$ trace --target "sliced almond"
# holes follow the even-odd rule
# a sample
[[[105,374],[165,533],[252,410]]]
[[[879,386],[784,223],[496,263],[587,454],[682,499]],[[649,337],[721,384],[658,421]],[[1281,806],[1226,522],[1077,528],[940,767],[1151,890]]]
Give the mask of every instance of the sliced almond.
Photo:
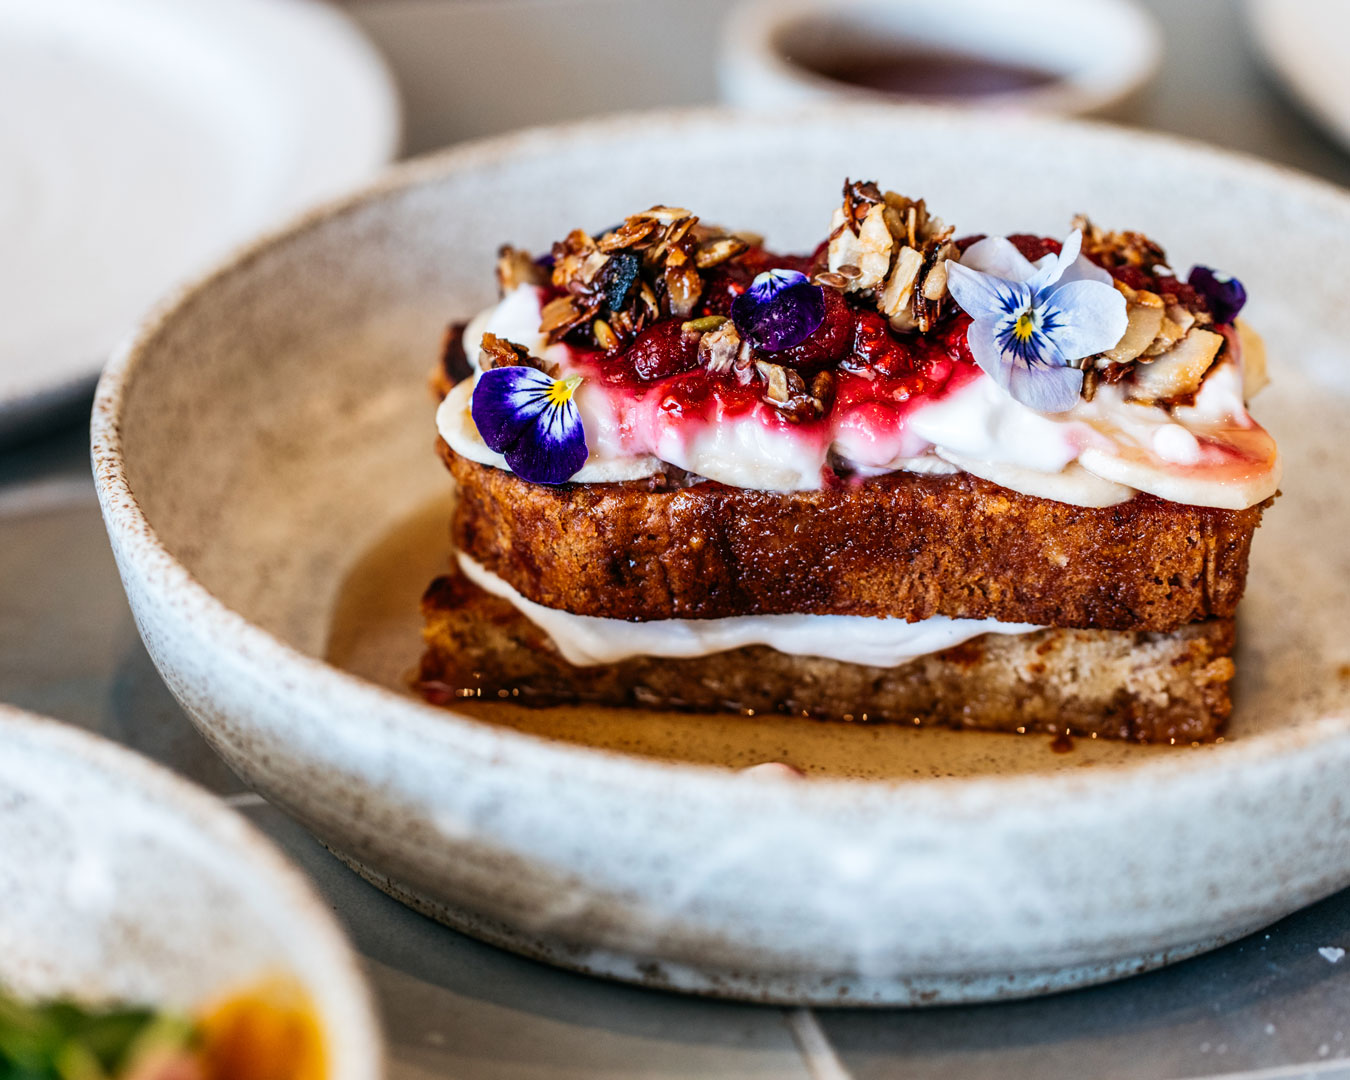
[[[543,285],[548,277],[544,270],[534,262],[528,252],[505,245],[499,249],[496,271],[499,291],[503,296],[522,285]]]
[[[578,306],[572,297],[564,295],[556,298],[544,306],[541,312],[540,332],[547,334],[557,331],[569,329],[581,319]]]
[[[767,388],[766,397],[770,402],[785,403],[789,400],[787,373],[782,366],[768,363],[763,361],[757,361],[755,366],[761,377],[765,380]]]
[[[1121,363],[1133,360],[1144,352],[1153,342],[1158,335],[1166,314],[1161,304],[1152,305],[1135,301],[1127,303],[1128,324],[1124,335],[1114,347],[1102,353],[1098,363]]]
[[[857,291],[874,287],[884,280],[889,269],[895,241],[885,221],[884,206],[878,203],[870,208],[861,223],[856,237],[849,229],[839,229],[828,245],[828,270],[837,273],[841,266],[850,265],[857,267],[860,274],[848,282],[847,291]],[[836,210],[832,226],[838,226],[845,221],[843,210]]]
[[[589,253],[580,266],[579,277],[581,281],[590,284],[608,261],[609,256],[597,250]]]
[[[926,300],[937,302],[942,299],[947,289],[948,275],[946,267],[946,259],[939,252],[939,257],[924,279],[922,294]]]
[[[890,318],[909,310],[914,285],[923,261],[921,254],[912,247],[902,247],[898,253],[895,266],[887,280],[878,305],[881,312]]]
[[[902,242],[907,239],[907,232],[905,219],[893,205],[886,205],[883,209],[883,218],[894,239]]]
[[[725,319],[720,325],[703,334],[698,344],[698,356],[701,363],[711,372],[722,373],[730,371],[743,344],[733,323]]]
[[[1127,391],[1128,400],[1142,402],[1164,401],[1194,393],[1213,362],[1224,342],[1223,335],[1198,328],[1190,331],[1171,350],[1148,363],[1140,364],[1135,370]]]
[[[737,256],[747,250],[748,246],[744,240],[733,236],[726,236],[707,241],[698,248],[696,254],[696,266],[700,269],[708,269]]]
[[[629,247],[634,247],[647,239],[658,226],[658,222],[653,218],[634,216],[627,219],[625,223],[616,230],[605,234],[597,243],[600,250],[607,253]]]
[[[1186,336],[1186,332],[1180,324],[1165,314],[1154,341],[1144,351],[1143,356],[1147,358],[1159,357],[1171,351]]]
[[[1194,314],[1179,304],[1169,304],[1166,309],[1167,318],[1178,325],[1184,332],[1188,331],[1196,324],[1196,318]]]
[[[681,219],[691,217],[690,212],[686,209],[661,205],[655,205],[636,217],[653,219],[664,225],[669,225]]]

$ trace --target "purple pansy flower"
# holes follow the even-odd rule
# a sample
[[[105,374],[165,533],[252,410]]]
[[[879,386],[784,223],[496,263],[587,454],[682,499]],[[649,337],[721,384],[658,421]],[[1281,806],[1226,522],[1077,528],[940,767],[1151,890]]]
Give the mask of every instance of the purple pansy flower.
[[[966,335],[973,356],[980,367],[1016,400],[1036,410],[1049,413],[1066,411],[1078,402],[1084,374],[1071,363],[1114,347],[1124,334],[1128,323],[1125,298],[1114,287],[1106,271],[1080,256],[1081,232],[1075,229],[1064,242],[1059,255],[1048,255],[1033,265],[1005,238],[987,238],[969,247],[959,262],[947,261],[949,290],[959,306],[974,319]]]
[[[1232,323],[1247,301],[1246,289],[1237,278],[1202,265],[1195,265],[1190,272],[1188,282],[1206,301],[1216,323]]]
[[[734,300],[731,311],[733,321],[741,336],[754,346],[767,352],[776,352],[798,345],[813,333],[825,319],[824,293],[821,287],[810,283],[805,275],[797,271],[785,269],[772,269],[756,276],[746,292]]]
[[[491,368],[480,375],[472,394],[471,416],[487,446],[504,456],[511,469],[523,479],[535,483],[554,485],[566,482],[582,468],[589,453],[579,412],[573,397],[582,376],[555,379],[528,365]]]

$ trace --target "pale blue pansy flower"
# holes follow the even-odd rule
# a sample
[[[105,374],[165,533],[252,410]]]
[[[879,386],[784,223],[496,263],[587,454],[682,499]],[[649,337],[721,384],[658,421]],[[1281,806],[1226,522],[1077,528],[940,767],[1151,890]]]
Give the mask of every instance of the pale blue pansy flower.
[[[1128,321],[1125,300],[1107,272],[1080,255],[1082,233],[1075,229],[1065,240],[1058,255],[1051,254],[1032,264],[1005,238],[988,238],[971,245],[959,262],[947,261],[949,290],[959,306],[973,319],[966,336],[974,359],[985,372],[1018,401],[1041,412],[1052,413],[1071,409],[1080,398],[1084,372],[1073,363],[1114,347],[1124,335]]]

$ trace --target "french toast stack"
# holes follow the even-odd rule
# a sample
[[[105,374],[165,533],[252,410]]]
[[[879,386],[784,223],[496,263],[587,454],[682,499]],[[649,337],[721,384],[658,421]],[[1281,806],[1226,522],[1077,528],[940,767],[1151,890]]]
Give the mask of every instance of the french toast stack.
[[[1243,589],[1250,543],[1262,511],[1177,506],[1143,494],[1117,508],[1087,509],[1020,494],[971,476],[890,475],[851,489],[785,494],[729,488],[713,483],[653,492],[640,482],[549,489],[443,451],[459,489],[452,533],[457,547],[534,602],[582,615],[637,620],[805,613],[923,619],[936,615],[1045,625],[1024,635],[989,633],[891,669],[781,653],[760,645],[685,660],[644,657],[578,668],[565,661],[552,640],[512,605],[457,574],[436,580],[422,600],[426,624],[421,683],[465,696],[508,697],[540,705],[579,701],[676,709],[776,711],[823,718],[932,723],[994,730],[1064,732],[1156,742],[1211,740],[1229,714],[1235,610]]]
[[[1093,432],[1134,432],[1116,414],[1194,431],[1200,450],[1183,460],[1154,456],[1149,442],[1119,455],[1156,469],[1164,495],[1193,480],[1204,504],[1150,493],[1145,472],[1112,473],[1069,501],[1018,489],[1004,474],[935,445],[879,469],[844,457],[841,412],[865,390],[867,420],[903,427],[918,404],[973,400],[975,381],[1000,377],[977,339],[980,315],[958,286],[981,256],[913,201],[848,184],[829,239],[812,257],[768,256],[756,239],[690,227],[654,259],[641,240],[677,229],[683,212],[653,207],[657,225],[644,234],[641,214],[597,239],[574,233],[538,263],[503,249],[502,294],[534,289],[538,340],[505,340],[479,323],[453,331],[433,384],[443,400],[438,448],[458,488],[452,528],[458,566],[427,589],[419,688],[432,701],[495,697],[535,705],[577,702],[700,711],[723,710],[1182,743],[1215,739],[1231,711],[1235,610],[1244,591],[1251,540],[1278,481],[1273,458],[1233,465],[1255,426],[1240,399],[1228,429],[1209,422],[1224,363],[1251,385],[1223,301],[1172,277],[1160,249],[1142,237],[1087,228],[1078,262],[1051,241],[1012,238],[1032,270],[1098,283],[1107,346],[1077,361],[1074,397],[1065,409],[1041,408],[1074,445],[1095,446]],[[823,446],[819,483],[783,489],[729,482],[668,434],[631,448],[636,411],[664,393],[659,408],[687,421],[711,391],[718,409],[700,406],[695,431],[740,422]],[[487,378],[499,367],[520,401],[528,379],[540,380],[539,413],[564,432],[574,387],[591,383],[578,418],[589,447],[566,478],[529,478],[507,464],[534,430],[496,435]],[[847,642],[896,624],[966,630],[885,665]],[[1026,270],[1025,306],[1001,332],[1010,350],[1072,319]],[[747,629],[732,647],[689,647],[682,635],[723,625]],[[1208,364],[1164,401],[1156,390],[1211,340]],[[598,279],[630,252],[638,267],[623,294],[578,278]],[[644,476],[587,475],[612,460],[652,462]],[[808,311],[772,309],[769,288],[795,289]],[[669,272],[685,238],[685,263],[702,271],[694,290]],[[624,432],[624,451],[607,453],[594,434],[607,424]],[[740,331],[729,365],[703,339]],[[841,342],[824,363],[810,348],[826,332]],[[980,272],[1016,300],[1019,279]],[[909,276],[910,299],[896,312],[896,275]],[[806,319],[787,339],[753,334]],[[718,245],[734,254],[705,267],[701,254]],[[773,634],[790,623],[796,635],[788,652]],[[662,333],[676,355],[673,361],[649,344]],[[746,295],[770,298],[744,318]],[[592,633],[607,642],[601,654],[585,652]],[[844,334],[830,320],[852,318]],[[723,438],[719,455],[739,453]]]

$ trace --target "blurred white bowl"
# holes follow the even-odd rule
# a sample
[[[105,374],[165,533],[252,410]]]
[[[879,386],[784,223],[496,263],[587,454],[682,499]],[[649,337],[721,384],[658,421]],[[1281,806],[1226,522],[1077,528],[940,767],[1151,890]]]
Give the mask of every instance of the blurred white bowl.
[[[1322,0],[1247,0],[1246,13],[1251,36],[1272,75],[1307,115],[1345,148],[1350,150],[1350,5]]]
[[[355,958],[332,916],[303,879],[257,831],[206,793],[132,753],[80,730],[0,705],[0,984],[25,998],[71,997],[194,1011],[226,994],[278,975],[298,982],[312,1002],[324,1041],[328,1080],[378,1080],[383,1074],[381,1046],[370,1000]]]
[[[735,9],[725,26],[719,72],[723,100],[738,106],[765,108],[838,98],[956,104],[1060,114],[1118,114],[1155,71],[1162,55],[1160,34],[1153,19],[1129,0],[749,0]],[[1042,73],[1050,78],[1035,85],[984,93],[893,93],[872,89],[823,73],[850,63],[917,53],[963,59]]]
[[[0,444],[44,432],[59,416],[87,410],[93,383],[110,350],[158,296],[267,226],[366,179],[396,155],[401,124],[398,94],[383,60],[339,5],[313,0],[0,0],[0,297]]]

